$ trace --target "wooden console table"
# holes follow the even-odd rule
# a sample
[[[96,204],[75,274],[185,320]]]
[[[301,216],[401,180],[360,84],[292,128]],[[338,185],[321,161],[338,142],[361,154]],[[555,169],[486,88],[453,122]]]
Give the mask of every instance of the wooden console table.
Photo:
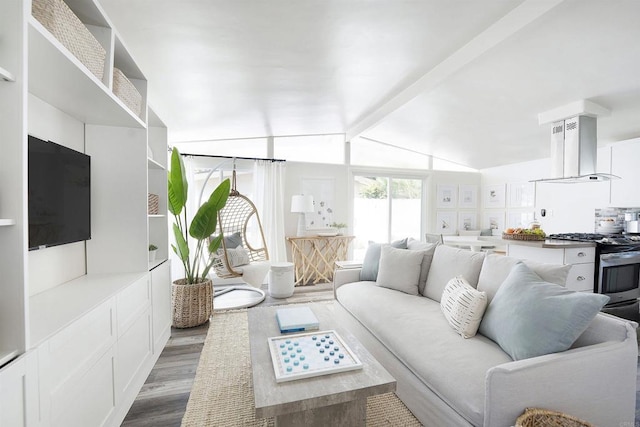
[[[331,237],[317,236],[310,237],[288,237],[287,239],[291,245],[295,274],[295,285],[298,286],[332,281],[336,261],[346,260],[348,247],[354,236],[335,236]]]

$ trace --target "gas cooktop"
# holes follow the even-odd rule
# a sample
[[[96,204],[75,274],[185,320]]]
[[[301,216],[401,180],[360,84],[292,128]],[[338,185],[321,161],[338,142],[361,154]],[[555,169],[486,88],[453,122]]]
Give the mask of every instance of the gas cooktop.
[[[602,245],[640,245],[640,234],[609,234],[587,233],[562,233],[560,234],[551,234],[546,237],[550,239],[589,242],[596,243]]]

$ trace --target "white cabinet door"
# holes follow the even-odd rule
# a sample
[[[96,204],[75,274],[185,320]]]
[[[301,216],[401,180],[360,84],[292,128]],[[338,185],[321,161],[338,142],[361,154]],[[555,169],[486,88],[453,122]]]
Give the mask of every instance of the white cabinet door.
[[[637,165],[640,154],[640,138],[612,145],[611,154],[611,166],[612,174],[620,176],[621,179],[611,181],[611,206],[620,207],[635,207],[640,206],[640,191],[638,191],[638,186],[640,182],[640,169]]]
[[[151,271],[152,305],[153,303],[153,331],[154,353],[157,357],[164,347],[170,335],[171,329],[171,283],[170,262],[168,260]]]
[[[35,425],[39,422],[38,399],[38,378],[37,357],[34,351],[23,355],[0,370],[0,426],[22,427],[31,425]]]

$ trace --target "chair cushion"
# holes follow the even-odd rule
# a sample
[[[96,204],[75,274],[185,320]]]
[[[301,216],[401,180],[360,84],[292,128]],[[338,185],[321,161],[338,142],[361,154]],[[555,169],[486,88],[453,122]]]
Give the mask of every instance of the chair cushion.
[[[589,325],[605,304],[609,301],[609,297],[601,294],[594,294],[571,291],[562,286],[544,281],[523,263],[519,262],[515,265],[487,308],[479,329],[480,333],[494,341],[515,360],[523,359],[567,350]]]

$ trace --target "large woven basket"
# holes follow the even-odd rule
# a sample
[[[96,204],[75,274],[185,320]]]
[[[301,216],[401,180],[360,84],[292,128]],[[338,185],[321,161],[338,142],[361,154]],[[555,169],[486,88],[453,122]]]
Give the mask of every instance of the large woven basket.
[[[124,74],[120,69],[114,67],[113,72],[113,91],[116,96],[123,101],[123,102],[132,112],[138,116],[141,116],[142,106],[142,96],[133,84]]]
[[[502,238],[505,239],[510,240],[533,241],[542,241],[547,237],[543,236],[534,234],[514,234],[502,233]]]
[[[67,5],[63,0],[32,0],[32,14],[49,32],[100,80],[103,79],[106,54],[105,50],[86,27]]]
[[[521,416],[517,418],[515,427],[594,427],[593,425],[587,422],[570,415],[555,411],[537,408],[527,408]]]
[[[195,284],[187,284],[185,279],[176,280],[172,285],[172,325],[177,328],[186,328],[198,326],[207,322],[213,313],[213,286],[211,280]]]

